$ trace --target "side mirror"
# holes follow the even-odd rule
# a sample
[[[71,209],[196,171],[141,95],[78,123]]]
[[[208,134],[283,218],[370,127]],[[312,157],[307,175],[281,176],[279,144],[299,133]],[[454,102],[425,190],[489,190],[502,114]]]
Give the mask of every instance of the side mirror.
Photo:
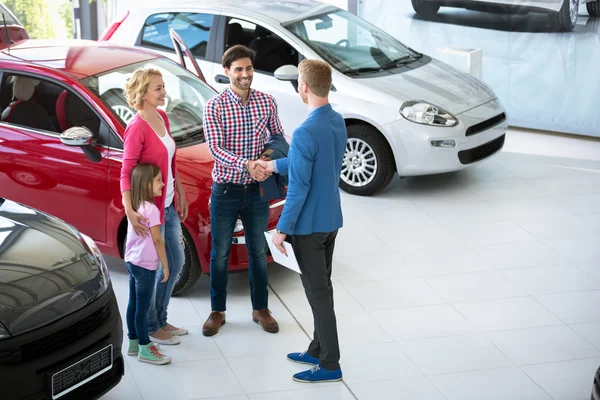
[[[88,128],[76,126],[77,127],[72,127],[60,134],[60,139],[63,144],[69,146],[88,146],[93,144],[93,134]]]
[[[276,79],[284,81],[296,81],[298,78],[298,69],[296,66],[292,65],[284,65],[275,70],[274,75]]]

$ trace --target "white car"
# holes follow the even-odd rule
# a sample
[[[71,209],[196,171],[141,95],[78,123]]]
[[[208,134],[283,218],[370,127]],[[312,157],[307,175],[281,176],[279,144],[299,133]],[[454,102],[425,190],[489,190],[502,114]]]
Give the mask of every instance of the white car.
[[[576,24],[578,17],[579,4],[587,3],[587,9],[590,16],[595,17],[600,16],[600,0],[458,0],[411,0],[413,8],[416,13],[426,17],[430,17],[436,14],[440,7],[455,7],[481,11],[516,13],[526,14],[530,12],[536,13],[547,13],[552,27],[561,31],[572,31]]]
[[[257,52],[253,87],[271,94],[276,98],[283,127],[288,136],[305,119],[307,110],[297,93],[297,65],[303,58],[324,60],[333,67],[333,86],[330,98],[332,106],[345,117],[349,137],[340,184],[342,190],[359,195],[371,195],[384,188],[396,172],[402,177],[441,173],[463,169],[489,158],[503,147],[507,125],[506,113],[493,92],[484,82],[407,47],[380,29],[339,8],[309,0],[270,1],[234,0],[200,1],[171,3],[167,0],[161,5],[133,10],[109,27],[101,39],[153,49],[176,58],[169,30],[177,32],[191,51],[208,83],[220,91],[226,88],[229,82],[220,63],[224,51],[233,45],[244,44]]]

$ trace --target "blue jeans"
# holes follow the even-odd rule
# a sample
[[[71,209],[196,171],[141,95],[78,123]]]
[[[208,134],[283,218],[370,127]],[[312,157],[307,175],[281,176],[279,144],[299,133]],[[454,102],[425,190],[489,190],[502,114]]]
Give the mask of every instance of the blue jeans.
[[[148,333],[148,323],[147,319],[148,311],[153,293],[155,288],[156,271],[143,268],[127,262],[126,267],[130,275],[129,284],[129,301],[126,313],[129,340],[138,340],[140,345],[148,345],[150,341]]]
[[[235,224],[239,216],[243,224],[249,260],[249,281],[252,306],[255,311],[268,307],[268,284],[266,254],[265,250],[266,242],[264,234],[268,227],[269,205],[260,195],[259,184],[246,185],[220,184],[215,182],[212,187],[210,208],[212,243],[210,265],[210,290],[212,311],[224,312],[226,308],[227,285],[228,279],[228,263]]]
[[[156,275],[156,289],[150,307],[148,314],[148,332],[152,334],[167,325],[167,310],[176,281],[182,270],[185,259],[180,219],[173,203],[165,209],[165,222],[161,227],[161,233],[165,244],[170,276],[167,282],[161,283],[163,277],[162,266],[159,262],[159,268]]]

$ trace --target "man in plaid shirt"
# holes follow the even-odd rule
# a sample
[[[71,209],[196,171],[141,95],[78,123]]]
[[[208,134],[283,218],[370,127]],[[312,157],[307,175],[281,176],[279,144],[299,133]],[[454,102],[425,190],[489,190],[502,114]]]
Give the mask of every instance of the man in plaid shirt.
[[[255,53],[247,47],[239,45],[226,50],[221,62],[226,74],[230,79],[230,88],[210,99],[204,110],[204,132],[210,153],[215,162],[212,173],[213,183],[210,205],[212,243],[210,266],[210,290],[212,311],[203,326],[203,335],[214,336],[225,323],[225,318],[229,255],[235,226],[238,216],[242,220],[249,259],[249,277],[253,310],[252,317],[266,332],[275,333],[279,331],[278,322],[272,317],[268,307],[268,286],[265,247],[266,243],[264,233],[268,228],[269,205],[261,196],[259,183],[269,177],[270,173],[256,163],[271,135],[283,134],[275,99],[270,95],[251,89]]]

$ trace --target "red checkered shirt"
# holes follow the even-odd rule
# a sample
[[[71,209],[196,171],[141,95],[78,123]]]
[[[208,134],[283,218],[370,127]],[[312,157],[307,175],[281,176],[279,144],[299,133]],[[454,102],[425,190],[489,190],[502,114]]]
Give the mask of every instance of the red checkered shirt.
[[[245,169],[246,160],[258,160],[270,135],[283,134],[283,130],[279,119],[276,101],[271,95],[251,89],[247,103],[243,106],[241,97],[229,88],[223,92],[211,98],[207,103],[204,110],[204,133],[211,155],[215,162],[212,173],[213,181],[220,183],[232,183],[242,185],[256,182]]]

